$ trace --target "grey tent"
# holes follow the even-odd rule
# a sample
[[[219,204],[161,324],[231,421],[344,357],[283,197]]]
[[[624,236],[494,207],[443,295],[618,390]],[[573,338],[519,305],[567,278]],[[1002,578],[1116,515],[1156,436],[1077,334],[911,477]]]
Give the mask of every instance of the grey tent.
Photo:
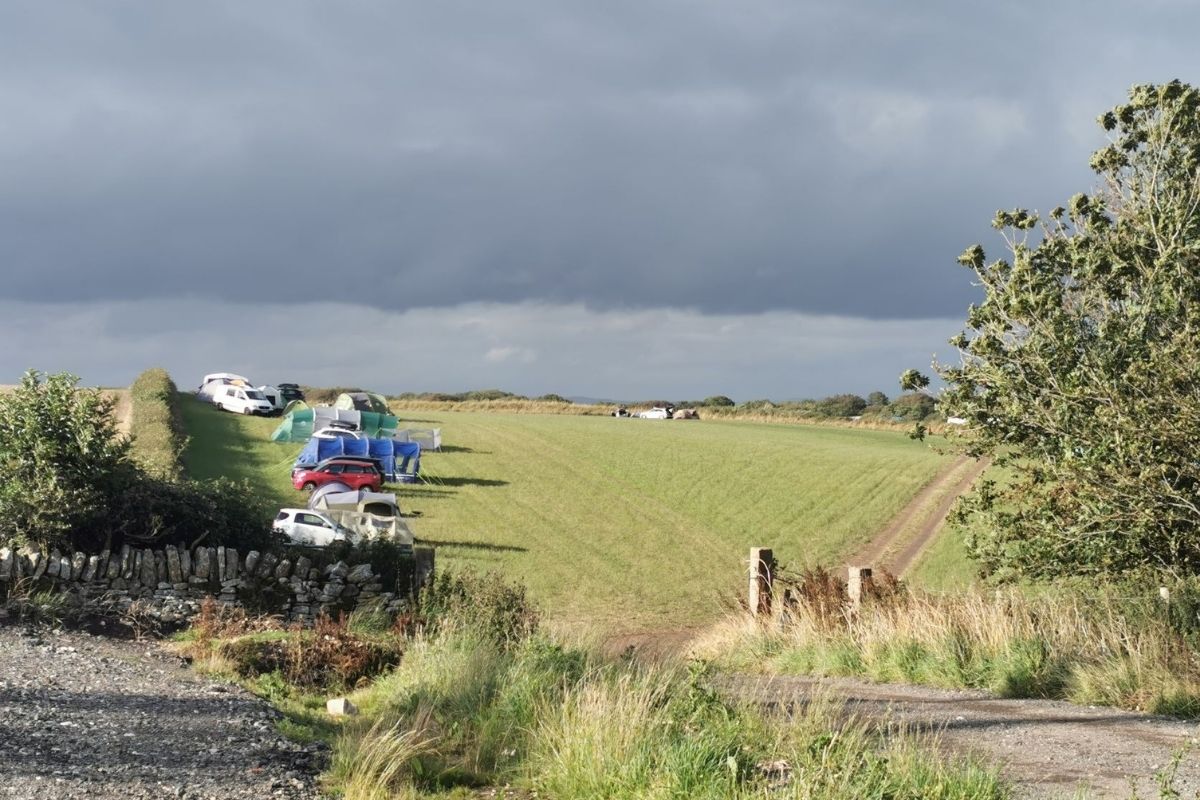
[[[404,548],[411,548],[415,540],[412,531],[401,517],[395,495],[391,493],[360,491],[324,492],[310,500],[310,508],[324,512],[340,524],[364,539],[383,539],[392,541]]]

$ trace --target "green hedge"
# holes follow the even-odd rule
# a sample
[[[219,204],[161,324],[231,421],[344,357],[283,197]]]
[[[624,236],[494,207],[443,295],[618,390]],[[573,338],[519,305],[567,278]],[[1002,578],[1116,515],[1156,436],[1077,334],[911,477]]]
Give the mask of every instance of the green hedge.
[[[149,368],[140,374],[130,387],[132,416],[133,447],[132,454],[142,467],[151,473],[161,477],[181,477],[183,473],[182,455],[187,442],[180,415],[178,390],[170,376],[163,368]]]

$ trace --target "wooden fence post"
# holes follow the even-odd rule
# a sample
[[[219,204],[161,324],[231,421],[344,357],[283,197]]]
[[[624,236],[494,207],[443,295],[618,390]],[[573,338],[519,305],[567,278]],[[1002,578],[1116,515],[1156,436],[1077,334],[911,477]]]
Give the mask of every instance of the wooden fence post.
[[[858,567],[850,566],[848,570],[847,594],[852,610],[856,612],[860,609],[862,600],[864,582],[869,580],[872,575],[872,569],[869,567]]]
[[[773,574],[775,567],[772,550],[768,548],[756,548],[750,548],[749,569],[749,583],[748,606],[752,616],[769,615],[771,611],[773,584]]]

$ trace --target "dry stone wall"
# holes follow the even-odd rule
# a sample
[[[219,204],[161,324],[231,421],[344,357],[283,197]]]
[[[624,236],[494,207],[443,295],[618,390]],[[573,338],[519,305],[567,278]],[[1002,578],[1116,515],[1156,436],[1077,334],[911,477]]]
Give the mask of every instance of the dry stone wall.
[[[243,557],[235,548],[216,547],[140,549],[124,546],[118,551],[87,554],[0,546],[0,588],[10,593],[15,586],[49,587],[65,593],[73,606],[100,611],[136,609],[166,622],[182,622],[197,613],[203,600],[210,597],[223,604],[247,606],[248,610],[278,613],[293,621],[310,622],[321,612],[331,615],[368,606],[395,613],[405,607],[412,590],[426,581],[433,571],[432,550],[419,549],[401,581],[406,591],[385,590],[383,579],[370,564],[350,565],[341,560],[320,567],[306,554],[247,551]]]

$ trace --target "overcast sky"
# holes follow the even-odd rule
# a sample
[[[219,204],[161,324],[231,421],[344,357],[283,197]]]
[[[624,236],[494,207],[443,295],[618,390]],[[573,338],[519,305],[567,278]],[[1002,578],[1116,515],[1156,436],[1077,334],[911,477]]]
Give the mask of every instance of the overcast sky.
[[[145,366],[165,365],[185,387],[210,370],[240,371],[259,381],[360,385],[385,391],[483,388],[629,398],[727,394],[741,400],[892,389],[901,370],[944,357],[975,290],[953,259],[969,243],[997,244],[987,223],[998,206],[1049,208],[1093,184],[1086,158],[1103,141],[1093,119],[1136,82],[1196,79],[1194,38],[1200,11],[1187,2],[803,2],[799,0],[419,2],[231,2],[177,3],[30,0],[0,4],[0,337],[0,383],[28,368],[74,371],[90,383],[125,384]]]

